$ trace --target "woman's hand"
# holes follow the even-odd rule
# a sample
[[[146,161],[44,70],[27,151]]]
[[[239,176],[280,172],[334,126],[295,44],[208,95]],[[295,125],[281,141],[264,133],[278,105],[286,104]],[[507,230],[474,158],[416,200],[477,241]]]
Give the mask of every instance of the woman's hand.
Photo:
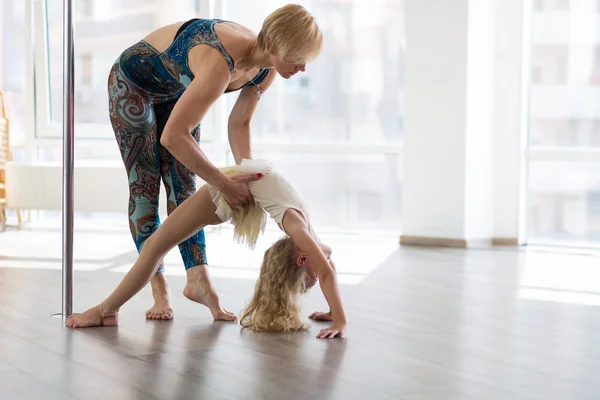
[[[248,185],[249,182],[257,180],[261,178],[263,174],[260,173],[256,174],[243,174],[232,176],[227,180],[225,185],[219,190],[229,205],[233,208],[253,204],[254,200],[249,190]]]
[[[346,326],[345,324],[334,324],[332,327],[328,328],[322,329],[317,336],[317,338],[326,339],[331,339],[339,336],[341,339],[345,338],[345,334]]]

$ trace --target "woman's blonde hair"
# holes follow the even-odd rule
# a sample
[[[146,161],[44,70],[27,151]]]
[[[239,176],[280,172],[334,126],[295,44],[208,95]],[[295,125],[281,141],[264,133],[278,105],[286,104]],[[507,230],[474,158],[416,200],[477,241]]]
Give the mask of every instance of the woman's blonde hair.
[[[299,304],[299,296],[307,290],[305,282],[306,270],[296,264],[296,248],[293,241],[288,237],[284,237],[273,244],[270,248],[266,250],[253,296],[243,311],[240,322],[242,326],[258,331],[271,332],[287,332],[301,330],[306,330],[310,327],[300,319],[301,308]]]
[[[267,41],[276,54],[281,57],[293,61],[306,62],[318,56],[322,49],[323,43],[323,36],[313,16],[302,6],[295,4],[289,4],[276,10],[267,17],[264,21],[258,36],[257,42],[260,49],[265,50]]]

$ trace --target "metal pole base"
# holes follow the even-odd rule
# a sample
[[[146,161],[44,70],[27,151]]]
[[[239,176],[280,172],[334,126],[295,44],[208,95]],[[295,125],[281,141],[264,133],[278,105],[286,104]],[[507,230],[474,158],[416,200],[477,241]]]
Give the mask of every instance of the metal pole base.
[[[74,311],[69,315],[65,314],[67,313],[60,312],[52,314],[51,313],[51,318],[60,318],[65,319],[69,316],[71,315],[80,314],[80,313]]]

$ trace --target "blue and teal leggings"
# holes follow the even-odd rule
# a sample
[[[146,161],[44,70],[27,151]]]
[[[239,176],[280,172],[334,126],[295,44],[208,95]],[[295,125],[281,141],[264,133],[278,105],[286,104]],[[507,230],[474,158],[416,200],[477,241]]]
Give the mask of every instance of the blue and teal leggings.
[[[152,77],[159,62],[155,49],[141,41],[124,52],[111,69],[108,82],[110,119],[128,177],[129,187],[129,227],[138,252],[142,249],[144,242],[160,227],[159,208],[159,199],[161,178],[166,189],[168,215],[196,191],[195,175],[171,155],[165,147],[160,144],[160,136],[172,109],[181,94],[179,90],[174,91],[169,81],[155,80],[156,86],[152,86],[151,82],[142,87],[130,79],[131,75]],[[207,264],[204,230],[200,230],[187,240],[178,245],[186,270],[194,266]],[[194,138],[199,142],[200,130],[199,125],[191,132]],[[162,264],[157,272],[163,273]]]

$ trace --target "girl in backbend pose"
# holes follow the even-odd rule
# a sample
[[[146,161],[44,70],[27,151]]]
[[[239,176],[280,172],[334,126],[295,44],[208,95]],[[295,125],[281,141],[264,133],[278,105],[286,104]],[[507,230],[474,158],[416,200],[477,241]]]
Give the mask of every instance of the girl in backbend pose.
[[[230,220],[234,226],[234,238],[252,248],[266,224],[265,211],[274,219],[286,236],[274,243],[265,253],[253,296],[242,313],[241,325],[259,331],[283,331],[304,330],[309,327],[300,319],[299,297],[318,281],[331,310],[327,313],[313,313],[310,318],[333,321],[333,325],[320,331],[317,337],[322,338],[345,337],[346,319],[338,289],[334,265],[330,258],[332,250],[320,241],[313,230],[301,195],[269,162],[244,159],[240,165],[222,169],[224,174],[242,178],[259,177],[248,185],[255,202],[248,206],[231,208],[220,192],[211,185],[205,185],[187,200],[177,207],[154,234],[148,238],[137,261],[118,286],[103,302],[81,314],[71,315],[65,324],[71,328],[118,325],[118,309],[144,287],[152,277],[160,265],[162,258],[176,245],[208,225],[217,225]],[[221,307],[212,286],[210,292],[198,294],[202,303],[208,307],[216,320],[237,320],[236,316]]]

